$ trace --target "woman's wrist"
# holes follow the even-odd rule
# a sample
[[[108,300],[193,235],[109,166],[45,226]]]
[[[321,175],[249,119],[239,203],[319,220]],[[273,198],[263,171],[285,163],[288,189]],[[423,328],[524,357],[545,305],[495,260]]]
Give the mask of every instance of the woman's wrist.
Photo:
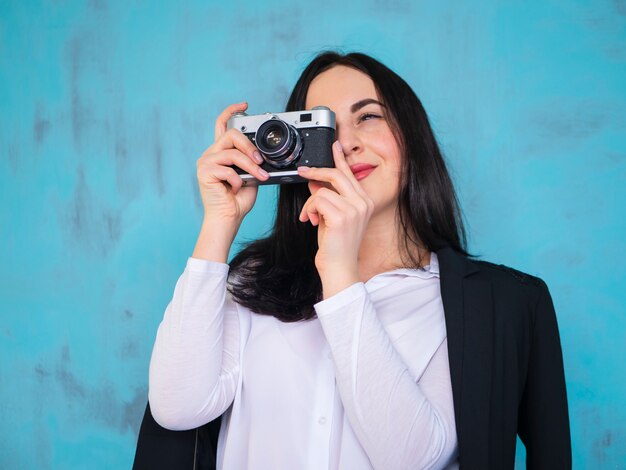
[[[342,267],[332,269],[334,268],[329,267],[322,272],[320,272],[320,278],[322,283],[323,299],[326,299],[340,292],[356,283],[360,282],[357,269],[353,269]]]
[[[194,258],[223,263],[227,262],[230,249],[238,230],[240,223],[230,220],[218,220],[204,219],[192,256]]]

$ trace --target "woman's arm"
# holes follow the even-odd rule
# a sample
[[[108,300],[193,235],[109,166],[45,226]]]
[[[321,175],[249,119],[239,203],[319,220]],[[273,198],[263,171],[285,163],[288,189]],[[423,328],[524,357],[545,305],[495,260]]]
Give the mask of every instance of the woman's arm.
[[[239,324],[236,305],[228,296],[226,288],[228,265],[224,264],[189,258],[185,270],[177,282],[173,298],[169,304],[158,330],[150,364],[149,379],[149,402],[155,420],[163,427],[174,430],[190,429],[204,424],[221,415],[233,401],[239,375]]]
[[[227,121],[234,112],[245,111],[247,102],[228,106],[215,121],[215,143],[205,150],[197,162],[197,178],[204,211],[203,223],[193,254],[176,286],[173,299],[168,306],[158,332],[150,365],[149,401],[154,418],[163,427],[176,430],[192,428],[203,424],[221,415],[233,400],[238,373],[239,331],[236,304],[227,296],[226,283],[228,268],[226,262],[230,248],[244,217],[253,207],[258,192],[255,186],[243,187],[242,179],[232,167],[237,166],[264,181],[269,175],[259,167],[262,159],[256,148],[245,135],[234,129],[227,130]]]
[[[527,377],[519,412],[519,422],[518,433],[526,448],[527,460],[527,469],[568,469],[572,466],[570,433],[567,400],[562,353],[554,306],[546,284],[542,281],[540,287],[540,293],[536,304]]]
[[[375,468],[385,469],[396,468],[443,468],[454,456],[457,442],[446,340],[442,343],[432,357],[425,371],[416,383],[386,332],[362,283],[358,283],[317,304],[315,308],[330,346],[335,364],[337,383],[347,415],[354,430]]]

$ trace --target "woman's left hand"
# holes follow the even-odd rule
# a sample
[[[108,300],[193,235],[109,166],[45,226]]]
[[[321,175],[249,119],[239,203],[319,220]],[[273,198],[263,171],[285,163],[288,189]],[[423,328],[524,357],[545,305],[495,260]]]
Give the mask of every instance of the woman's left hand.
[[[318,227],[318,252],[314,260],[322,281],[324,299],[327,298],[359,281],[358,264],[359,248],[373,210],[373,203],[355,178],[347,163],[340,143],[336,141],[332,146],[335,168],[316,168],[298,167],[299,175],[309,180],[310,197],[306,202],[300,214],[299,220],[303,222],[309,221]]]

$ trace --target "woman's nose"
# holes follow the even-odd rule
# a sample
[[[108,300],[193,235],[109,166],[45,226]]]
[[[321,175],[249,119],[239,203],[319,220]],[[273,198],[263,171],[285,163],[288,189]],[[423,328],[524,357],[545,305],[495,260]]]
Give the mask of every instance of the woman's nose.
[[[357,153],[362,150],[362,144],[356,132],[347,126],[339,126],[338,124],[336,131],[336,138],[341,144],[345,155],[348,155],[352,153]]]

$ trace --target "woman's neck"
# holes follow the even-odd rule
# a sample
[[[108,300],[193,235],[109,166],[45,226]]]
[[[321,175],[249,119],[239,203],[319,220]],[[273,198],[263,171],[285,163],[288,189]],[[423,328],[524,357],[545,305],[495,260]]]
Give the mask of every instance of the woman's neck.
[[[358,260],[359,276],[361,281],[365,282],[378,274],[403,267],[405,267],[405,260],[409,257],[420,259],[422,266],[430,263],[430,253],[426,250],[418,251],[417,246],[413,253],[401,253],[402,244],[400,236],[403,232],[398,218],[395,214],[387,217],[380,216],[370,219],[367,230],[361,243]]]

